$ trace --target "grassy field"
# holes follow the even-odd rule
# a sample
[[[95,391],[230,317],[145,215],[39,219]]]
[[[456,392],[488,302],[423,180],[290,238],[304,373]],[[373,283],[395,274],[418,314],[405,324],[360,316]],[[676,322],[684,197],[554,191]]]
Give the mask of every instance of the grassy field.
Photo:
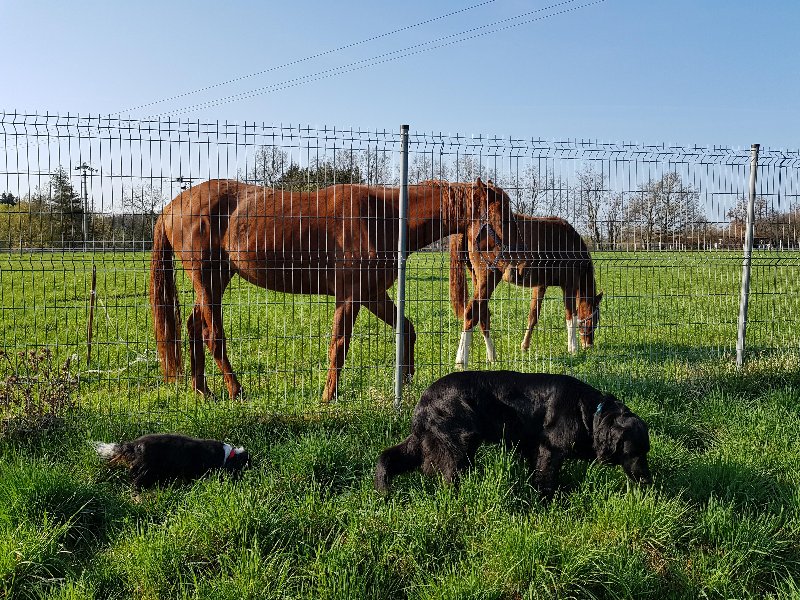
[[[399,478],[387,503],[372,490],[373,465],[379,451],[407,435],[410,410],[423,387],[451,370],[460,329],[447,304],[446,264],[440,255],[415,255],[409,265],[409,314],[417,329],[417,372],[399,416],[391,409],[393,333],[369,314],[360,315],[338,403],[320,408],[332,306],[327,299],[273,294],[238,282],[226,298],[225,315],[232,360],[249,392],[246,404],[227,401],[211,360],[207,370],[220,402],[198,401],[182,381],[175,386],[160,385],[146,302],[147,254],[97,254],[98,298],[92,363],[85,362],[91,255],[0,255],[0,315],[4,349],[13,353],[46,344],[58,362],[77,353],[78,406],[63,418],[23,432],[9,430],[0,443],[0,595],[16,598],[650,598],[790,598],[800,596],[800,324],[797,319],[800,266],[765,253],[755,256],[748,333],[748,362],[741,372],[733,367],[741,260],[736,254],[596,254],[595,260],[604,297],[596,348],[573,357],[567,354],[562,307],[556,290],[551,290],[529,354],[519,350],[530,292],[502,284],[492,302],[493,330],[502,368],[570,372],[620,396],[651,425],[653,486],[645,491],[629,486],[620,470],[570,462],[553,504],[543,505],[527,483],[527,468],[505,449],[485,447],[458,491],[417,474]],[[191,486],[153,490],[135,502],[123,476],[99,464],[86,440],[127,438],[152,430],[180,431],[244,444],[254,455],[254,466],[238,483],[212,476]],[[488,368],[479,335],[473,345],[473,368]],[[192,294],[181,297],[185,315]]]

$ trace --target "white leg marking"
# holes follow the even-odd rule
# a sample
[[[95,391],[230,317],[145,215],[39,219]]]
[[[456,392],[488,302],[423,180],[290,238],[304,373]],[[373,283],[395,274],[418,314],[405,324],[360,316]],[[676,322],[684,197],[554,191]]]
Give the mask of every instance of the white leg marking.
[[[497,359],[496,350],[490,335],[490,331],[482,332],[486,348],[487,362],[494,363]]]
[[[521,344],[521,349],[524,351],[528,351],[530,344],[533,328],[527,329]]]
[[[467,368],[469,360],[469,352],[472,339],[472,330],[462,331],[457,353],[456,358],[456,367],[463,369]]]
[[[568,349],[569,353],[573,354],[577,353],[578,349],[577,334],[577,316],[573,315],[572,319],[568,319],[566,322],[568,335]]]

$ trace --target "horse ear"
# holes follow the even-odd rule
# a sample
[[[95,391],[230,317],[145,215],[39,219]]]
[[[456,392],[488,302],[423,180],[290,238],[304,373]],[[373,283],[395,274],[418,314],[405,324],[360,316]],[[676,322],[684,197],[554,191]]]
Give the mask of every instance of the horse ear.
[[[599,304],[601,301],[603,296],[603,292],[602,291],[598,293],[595,298],[596,299],[596,303]]]
[[[479,188],[484,187],[484,183],[482,181],[480,177],[477,177],[476,182],[476,186]]]

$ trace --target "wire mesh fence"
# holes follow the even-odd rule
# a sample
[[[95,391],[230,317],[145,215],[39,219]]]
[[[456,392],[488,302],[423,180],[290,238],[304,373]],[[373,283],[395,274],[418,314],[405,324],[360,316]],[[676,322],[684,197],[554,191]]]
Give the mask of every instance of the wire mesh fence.
[[[246,392],[245,403],[269,411],[308,413],[327,407],[366,407],[392,403],[396,340],[391,317],[395,287],[400,169],[400,131],[160,120],[140,121],[94,117],[4,114],[0,118],[0,297],[2,342],[12,364],[31,349],[48,348],[59,365],[69,358],[80,379],[80,404],[104,413],[190,413],[231,391],[230,373]],[[697,377],[730,369],[735,360],[750,151],[725,148],[652,146],[411,132],[409,139],[408,172],[410,212],[405,314],[417,333],[410,398],[436,378],[461,366],[572,373],[587,379]],[[800,153],[762,148],[758,163],[747,358],[795,370],[800,356],[800,327],[796,318],[800,284]],[[183,372],[164,382],[148,290],[158,216],[168,206],[177,301],[182,312],[171,339],[182,354]],[[462,335],[464,313],[451,306],[451,265],[462,265],[468,299],[486,300],[471,282],[488,279],[490,300],[473,305],[476,332],[488,306],[491,316],[487,337]],[[594,286],[580,290],[547,273],[578,273],[589,252]],[[590,329],[594,345],[581,348]],[[575,303],[574,321],[565,309]],[[224,351],[231,363],[217,363]],[[528,330],[532,311],[538,323]]]

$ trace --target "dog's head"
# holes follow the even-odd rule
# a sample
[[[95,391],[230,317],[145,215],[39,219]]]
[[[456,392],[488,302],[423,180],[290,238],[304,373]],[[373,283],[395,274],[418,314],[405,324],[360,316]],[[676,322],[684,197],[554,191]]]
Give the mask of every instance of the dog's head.
[[[647,454],[650,448],[648,428],[644,421],[611,395],[606,395],[597,407],[593,419],[593,440],[596,457],[601,463],[621,466],[629,478],[637,482],[647,484],[652,482],[647,460]]]
[[[233,477],[239,477],[244,469],[250,466],[250,455],[245,449],[241,447],[232,448],[223,466],[224,470],[228,472]]]

